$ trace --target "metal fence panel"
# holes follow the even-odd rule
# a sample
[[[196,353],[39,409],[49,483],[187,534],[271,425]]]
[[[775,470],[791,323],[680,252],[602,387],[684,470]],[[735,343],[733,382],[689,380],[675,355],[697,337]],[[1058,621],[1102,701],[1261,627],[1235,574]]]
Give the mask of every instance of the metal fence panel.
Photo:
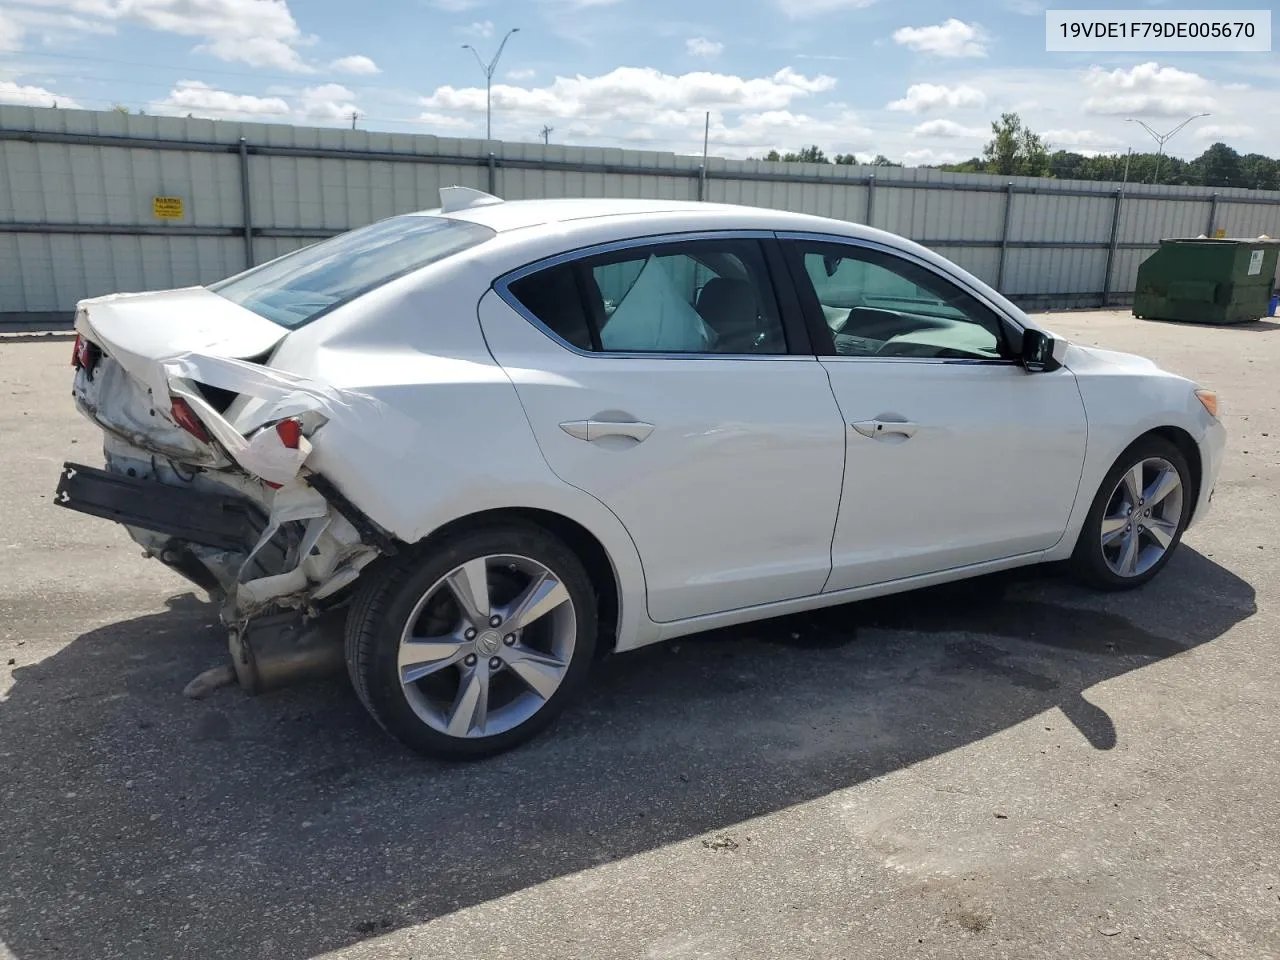
[[[440,186],[458,184],[491,191],[510,199],[595,196],[715,201],[784,209],[866,223],[925,242],[1018,301],[1048,307],[1124,302],[1131,293],[1138,265],[1164,236],[1194,236],[1220,228],[1230,236],[1280,236],[1280,193],[1000,177],[925,169],[707,159],[660,152],[483,141],[413,135],[8,106],[0,106],[0,322],[53,311],[68,314],[78,298],[102,293],[206,283],[330,235],[394,214],[437,206]],[[155,197],[181,198],[180,218],[161,219],[152,205]],[[1117,193],[1125,193],[1117,218]]]

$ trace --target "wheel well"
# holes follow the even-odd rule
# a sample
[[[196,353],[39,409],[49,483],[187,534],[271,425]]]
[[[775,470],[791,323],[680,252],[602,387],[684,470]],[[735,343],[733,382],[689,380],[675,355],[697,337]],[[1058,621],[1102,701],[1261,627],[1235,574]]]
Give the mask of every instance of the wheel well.
[[[473,514],[454,520],[432,532],[422,543],[429,544],[440,537],[478,526],[496,525],[506,521],[523,521],[540,527],[562,540],[581,560],[596,592],[599,621],[598,652],[603,653],[613,652],[617,639],[619,595],[615,569],[604,547],[594,535],[579,523],[554,512],[530,508],[502,508]]]
[[[1198,445],[1189,433],[1180,427],[1166,426],[1149,431],[1145,436],[1158,436],[1174,444],[1184,456],[1191,470],[1192,476],[1192,494],[1190,519],[1194,519],[1194,512],[1199,500],[1203,468]]]

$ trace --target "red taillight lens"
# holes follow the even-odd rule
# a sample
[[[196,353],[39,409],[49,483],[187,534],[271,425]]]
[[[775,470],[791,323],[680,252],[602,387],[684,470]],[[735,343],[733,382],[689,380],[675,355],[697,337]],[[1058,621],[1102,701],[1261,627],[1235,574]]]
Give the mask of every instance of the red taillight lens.
[[[203,443],[209,443],[213,440],[187,401],[181,397],[173,399],[171,409],[173,418],[176,423],[195,438]]]
[[[296,419],[286,419],[277,423],[275,429],[283,445],[290,449],[298,449],[302,435],[300,422]]]
[[[73,346],[73,354],[71,365],[76,369],[84,369],[91,374],[100,356],[100,352],[96,345],[77,333]]]

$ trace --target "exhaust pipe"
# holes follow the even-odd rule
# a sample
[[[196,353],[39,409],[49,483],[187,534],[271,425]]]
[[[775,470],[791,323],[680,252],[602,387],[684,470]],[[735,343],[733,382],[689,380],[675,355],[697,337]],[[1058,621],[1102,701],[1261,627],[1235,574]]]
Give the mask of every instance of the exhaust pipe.
[[[341,614],[322,617],[307,623],[299,612],[286,612],[253,620],[245,629],[233,627],[229,632],[229,647],[236,678],[243,689],[252,695],[334,675],[344,670],[343,629],[344,618]]]
[[[231,663],[206,670],[187,684],[183,693],[191,699],[203,699],[219,689],[237,682],[246,693],[254,695],[341,673],[345,667],[343,639],[344,611],[337,611],[309,621],[299,612],[288,611],[255,619],[247,625],[230,627],[228,638]]]

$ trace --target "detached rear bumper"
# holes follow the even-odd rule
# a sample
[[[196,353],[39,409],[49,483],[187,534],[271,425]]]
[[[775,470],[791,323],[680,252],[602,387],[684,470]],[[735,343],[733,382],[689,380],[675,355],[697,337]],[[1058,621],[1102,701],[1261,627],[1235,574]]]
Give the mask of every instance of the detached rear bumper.
[[[55,503],[59,506],[174,538],[188,544],[249,554],[268,525],[268,517],[259,505],[243,497],[171,485],[152,479],[143,479],[66,462],[56,490]]]

